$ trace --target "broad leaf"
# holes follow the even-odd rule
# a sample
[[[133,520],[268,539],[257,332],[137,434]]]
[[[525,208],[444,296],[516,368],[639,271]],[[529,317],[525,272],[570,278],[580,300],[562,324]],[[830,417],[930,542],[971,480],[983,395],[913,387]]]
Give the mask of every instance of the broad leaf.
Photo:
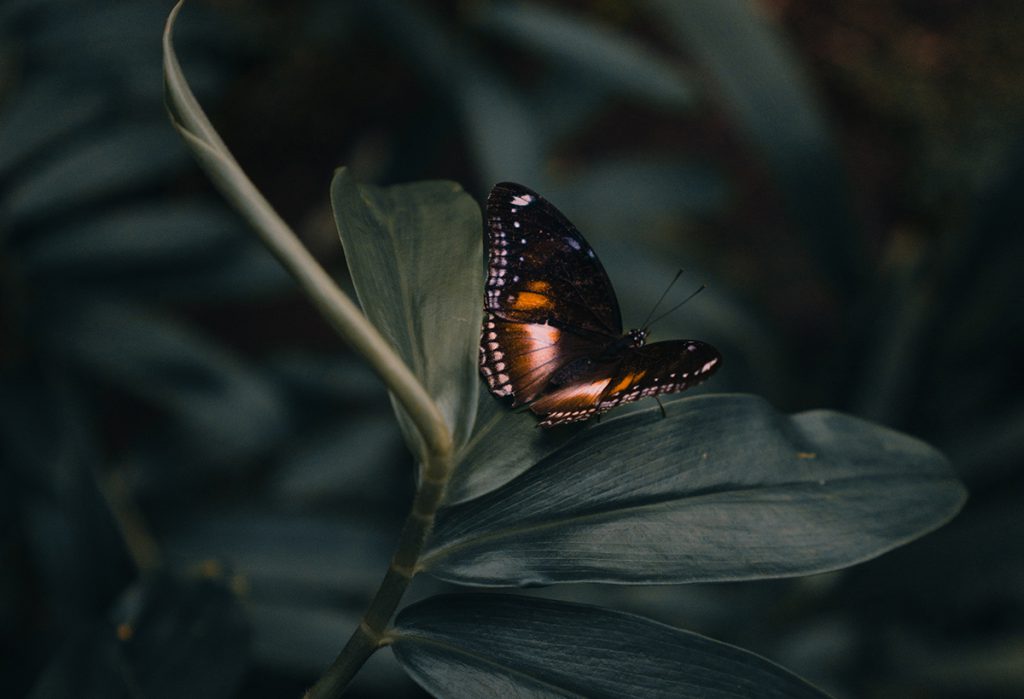
[[[26,225],[43,218],[56,216],[78,206],[88,206],[107,198],[139,190],[166,180],[172,172],[186,162],[185,153],[162,121],[132,125],[84,136],[40,164],[4,193],[2,204],[5,213],[15,225]]]
[[[288,417],[276,388],[238,357],[182,327],[133,305],[111,301],[98,301],[81,305],[69,304],[53,311],[55,320],[45,327],[46,349],[49,355],[114,384],[165,409],[174,423],[178,446],[187,445],[212,461],[230,461],[245,458],[264,450],[286,433]]]
[[[620,697],[728,699],[742,697],[822,697],[827,696],[783,668],[753,653],[634,615],[601,608],[536,598],[481,594],[436,596],[402,610],[391,633],[393,651],[401,664],[419,684],[435,696],[456,699],[488,696],[528,698],[567,697],[616,698]]]
[[[321,517],[280,514],[267,514],[256,511],[238,511],[226,513],[195,513],[186,521],[174,524],[163,536],[164,553],[169,565],[185,574],[192,573],[211,560],[217,561],[234,574],[243,575],[251,589],[250,598],[260,602],[270,598],[304,598],[307,603],[327,597],[359,599],[379,581],[380,572],[387,564],[391,539],[370,521],[354,517]]]
[[[481,179],[487,186],[501,180],[513,180],[537,183],[543,171],[542,134],[537,130],[536,115],[524,95],[491,69],[487,68],[460,34],[449,32],[436,14],[426,10],[424,4],[405,1],[393,1],[386,3],[362,3],[360,9],[369,16],[384,37],[394,43],[396,50],[401,51],[420,74],[431,83],[434,90],[449,97],[457,108],[466,140],[470,147]]]
[[[612,31],[583,17],[561,12],[537,3],[487,4],[478,20],[481,27],[549,58],[555,63],[570,69],[578,83],[589,79],[604,83],[612,88],[671,106],[688,107],[693,103],[692,89],[678,69],[632,37]]]
[[[462,71],[461,88],[456,96],[465,128],[467,141],[475,157],[475,164],[481,175],[481,180],[489,186],[497,181],[506,180],[538,183],[544,176],[544,139],[528,99],[497,73],[472,66]]]
[[[0,173],[10,179],[12,170],[39,153],[45,151],[77,131],[86,128],[104,112],[103,100],[98,94],[75,90],[70,90],[66,80],[45,79],[37,79],[13,96],[9,97],[0,116]]]
[[[307,678],[319,676],[338,654],[339,630],[355,628],[359,623],[365,607],[365,601],[311,599],[294,596],[271,602],[254,602],[247,599],[246,612],[252,628],[252,664],[287,676]],[[383,653],[374,653],[361,668],[344,696],[367,697],[418,697],[423,696],[391,655]],[[272,689],[262,695],[298,698],[298,694],[283,693]],[[246,697],[258,696],[249,692]]]
[[[191,267],[227,256],[247,232],[241,227],[240,220],[222,207],[198,201],[175,201],[139,203],[120,207],[91,219],[76,219],[71,225],[55,226],[44,235],[28,240],[25,249],[26,266],[32,267],[35,274],[44,274],[107,278],[118,272],[123,277],[144,272],[149,273],[164,266],[173,266],[179,275],[188,262]]]
[[[666,419],[654,408],[591,425],[562,448],[498,490],[442,512],[420,566],[446,580],[479,585],[528,585],[567,582],[667,583],[754,579],[801,575],[840,568],[871,558],[932,530],[953,516],[966,496],[941,453],[915,439],[853,417],[827,411],[812,411],[787,418],[759,398],[745,395],[707,395],[666,403]]]
[[[167,575],[145,580],[129,588],[111,610],[107,618],[79,631],[71,637],[42,674],[30,696],[34,699],[61,697],[128,699],[135,697],[193,697],[197,699],[214,699],[235,695],[242,681],[248,659],[248,627],[240,604],[227,590],[210,581],[179,581]]]
[[[695,162],[677,162],[637,157],[616,157],[590,163],[585,172],[565,183],[555,183],[542,194],[570,214],[570,219],[587,234],[593,229],[616,234],[636,247],[639,240],[654,246],[657,242],[659,224],[684,216],[710,216],[721,213],[729,200],[727,186],[721,175],[709,166]],[[658,283],[663,287],[667,280]],[[628,230],[628,238],[622,234]]]
[[[471,437],[457,456],[457,467],[450,480],[446,492],[446,503],[452,505],[492,491],[509,482],[556,449],[578,431],[578,426],[571,426],[558,430],[537,429],[537,418],[530,412],[510,410],[507,401],[493,397],[480,381],[480,395],[476,420]]]
[[[123,533],[111,511],[109,499],[97,480],[101,455],[94,431],[92,406],[65,375],[51,364],[43,371],[26,365],[0,374],[0,462],[8,490],[4,495],[11,505],[4,518],[14,524],[6,530],[16,536],[23,560],[32,560],[33,594],[45,596],[49,617],[46,626],[66,631],[107,607],[136,573]]]
[[[466,440],[473,423],[478,395],[477,355],[482,315],[483,282],[482,223],[478,205],[454,182],[433,181],[382,188],[355,183],[344,168],[337,173],[330,189],[335,217],[355,287],[365,313],[415,373],[442,410],[457,446]],[[410,419],[395,405],[410,446],[416,448],[420,439]]]
[[[280,462],[269,484],[269,495],[281,504],[333,506],[342,498],[368,506],[372,503],[390,504],[405,488],[396,488],[394,476],[401,474],[401,485],[409,485],[407,470],[397,465],[408,461],[395,420],[387,411],[362,410],[341,420],[333,412],[330,427],[319,429],[307,428],[282,451]]]
[[[742,132],[766,160],[789,209],[803,233],[810,249],[817,253],[835,285],[849,289],[856,282],[865,262],[865,254],[856,237],[853,215],[847,200],[845,176],[831,135],[807,77],[784,40],[754,4],[741,0],[691,0],[685,4],[668,0],[649,0],[666,26],[677,34],[681,45],[713,79],[722,104]]]

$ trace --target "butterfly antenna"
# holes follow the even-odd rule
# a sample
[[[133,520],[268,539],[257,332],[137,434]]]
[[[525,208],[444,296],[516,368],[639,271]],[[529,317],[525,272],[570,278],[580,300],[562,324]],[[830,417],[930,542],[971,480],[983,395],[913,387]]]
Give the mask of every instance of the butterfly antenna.
[[[652,325],[673,312],[692,299],[702,291],[707,288],[707,284],[703,284],[682,301],[664,313],[660,315],[652,321],[642,326],[646,329]]]
[[[649,327],[649,322],[654,313],[665,298],[668,293],[684,272],[684,269],[679,269],[673,279],[664,291],[652,308],[644,322],[640,327],[645,328]]]

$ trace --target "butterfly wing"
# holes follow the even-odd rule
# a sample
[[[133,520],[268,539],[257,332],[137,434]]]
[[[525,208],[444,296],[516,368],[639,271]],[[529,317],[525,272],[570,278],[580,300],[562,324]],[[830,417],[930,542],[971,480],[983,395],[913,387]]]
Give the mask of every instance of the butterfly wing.
[[[624,349],[614,362],[594,363],[580,376],[565,385],[548,392],[529,405],[532,411],[543,418],[539,425],[546,427],[564,423],[581,421],[605,412],[620,404],[635,401],[647,396],[679,392],[706,380],[721,364],[721,354],[710,344],[692,340],[677,340],[655,343],[645,346]]]
[[[593,250],[574,227],[555,207],[527,187],[511,183],[496,184],[487,201],[488,275],[485,287],[485,321],[480,349],[481,370],[493,395],[513,397],[513,405],[529,404],[532,411],[542,417],[541,426],[580,421],[645,396],[682,391],[708,377],[720,364],[720,355],[712,346],[696,341],[682,340],[609,351],[622,337],[620,310],[611,282]]]
[[[568,363],[601,350],[611,339],[621,334],[621,320],[618,303],[607,275],[593,250],[571,223],[555,207],[527,187],[511,183],[500,183],[492,189],[487,204],[489,262],[485,293],[485,321],[480,349],[481,370],[493,395],[513,397],[514,406],[530,402],[547,387],[552,374]]]
[[[493,188],[488,198],[487,209],[489,263],[485,292],[485,310],[504,320],[525,323],[549,323],[584,334],[593,333],[599,336],[616,337],[622,333],[619,305],[610,281],[595,253],[573,225],[552,205],[530,189],[514,183],[500,183]]]
[[[571,332],[546,323],[526,323],[503,320],[494,314],[487,312],[480,347],[481,371],[492,393],[497,396],[512,396],[514,407],[530,402],[548,386],[551,376],[567,363],[583,357],[594,348],[592,343]]]

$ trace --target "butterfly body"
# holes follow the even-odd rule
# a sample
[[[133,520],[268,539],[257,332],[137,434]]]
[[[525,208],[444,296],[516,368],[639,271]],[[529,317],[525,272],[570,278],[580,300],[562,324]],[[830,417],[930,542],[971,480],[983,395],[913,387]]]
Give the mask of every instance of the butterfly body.
[[[525,405],[542,418],[541,427],[581,421],[642,397],[680,391],[707,378],[720,365],[720,355],[711,345],[690,339],[646,344],[647,330],[637,328],[623,334],[618,302],[611,283],[594,251],[574,227],[555,207],[526,187],[508,182],[495,185],[487,202],[488,276],[485,288],[485,319],[480,348],[481,371],[493,395],[512,397],[514,406]]]

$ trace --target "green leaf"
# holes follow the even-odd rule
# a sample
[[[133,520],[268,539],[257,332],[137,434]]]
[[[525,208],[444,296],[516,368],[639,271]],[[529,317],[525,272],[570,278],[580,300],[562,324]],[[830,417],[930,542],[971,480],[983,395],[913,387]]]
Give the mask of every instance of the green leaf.
[[[710,167],[692,162],[680,163],[667,160],[653,160],[648,157],[614,157],[590,163],[585,172],[565,183],[555,183],[544,195],[567,210],[581,213],[569,218],[584,223],[589,219],[604,230],[631,231],[630,242],[635,241],[637,236],[651,236],[661,222],[682,216],[712,216],[721,213],[729,201],[727,187],[720,174]]]
[[[441,410],[457,446],[467,439],[475,417],[479,384],[477,360],[482,313],[483,283],[482,221],[478,205],[455,183],[442,181],[424,182],[383,188],[355,183],[344,168],[333,179],[330,198],[357,295],[367,316],[417,376]],[[409,445],[421,456],[420,438],[409,416],[394,402]]]
[[[667,418],[661,418],[656,407],[589,426],[562,448],[498,490],[442,512],[421,562],[422,568],[446,580],[479,585],[529,585],[562,582],[668,583],[775,578],[833,570],[871,558],[924,534],[948,520],[960,508],[966,493],[939,452],[915,439],[853,417],[827,411],[812,411],[787,418],[756,397],[744,395],[707,395],[666,403]]]
[[[280,290],[293,284],[283,268],[249,233],[239,218],[223,207],[196,200],[148,202],[101,211],[93,218],[86,218],[48,229],[45,234],[25,239],[20,256],[33,281],[51,290],[70,287],[71,294],[112,291],[179,301],[236,299]]]
[[[448,31],[437,14],[426,10],[423,3],[394,1],[386,3],[362,3],[360,7],[386,39],[405,55],[410,64],[430,83],[433,90],[447,95],[457,107],[467,143],[471,148],[480,180],[489,185],[502,179],[537,183],[543,173],[544,157],[542,150],[543,138],[537,128],[535,111],[524,95],[500,75],[486,66],[461,34]]]
[[[391,541],[377,524],[354,515],[339,517],[276,514],[247,509],[235,511],[195,512],[186,520],[173,523],[161,539],[165,557],[171,568],[185,574],[192,573],[206,561],[217,560],[233,573],[244,575],[250,587],[249,598],[256,601],[265,601],[270,598],[315,600],[324,599],[359,599],[379,581],[380,570],[387,566]]]
[[[530,3],[500,4],[487,4],[478,22],[482,28],[535,51],[570,69],[577,80],[594,79],[625,92],[672,106],[687,107],[693,103],[692,89],[678,69],[629,36],[614,32],[596,23],[586,21],[583,17],[561,12],[540,4]]]
[[[405,468],[391,468],[408,460],[397,425],[387,410],[365,410],[339,421],[335,412],[328,428],[317,430],[306,428],[282,452],[281,462],[268,485],[273,499],[288,505],[316,505],[330,507],[343,498],[368,505],[375,503],[391,504],[401,489],[397,489],[392,474],[404,476],[400,483],[409,484]]]
[[[682,48],[712,77],[721,102],[738,127],[766,159],[787,206],[802,231],[809,248],[819,256],[829,276],[839,288],[853,288],[866,263],[866,255],[858,239],[852,210],[847,199],[847,183],[832,137],[809,80],[781,34],[761,14],[754,4],[741,0],[691,0],[685,4],[668,0],[649,0],[664,24],[678,36]]]
[[[186,161],[186,154],[163,123],[156,122],[125,126],[105,132],[92,133],[67,146],[61,153],[41,163],[6,191],[2,201],[3,211],[15,225],[26,225],[41,219],[64,213],[73,208],[92,205],[101,200],[136,192],[165,180]]]
[[[475,158],[475,164],[487,186],[502,180],[536,183],[544,178],[544,138],[529,99],[494,71],[472,66],[462,70],[459,92],[455,95],[465,126],[466,138]]]
[[[132,697],[193,697],[197,699],[214,699],[236,695],[245,673],[248,657],[248,625],[240,604],[226,589],[210,581],[182,581],[164,575],[147,579],[127,589],[111,610],[108,618],[73,634],[42,674],[30,696],[34,699],[65,697],[128,699]]]
[[[6,103],[0,121],[0,174],[10,179],[12,170],[38,154],[54,147],[62,141],[97,120],[104,110],[103,100],[98,94],[68,89],[67,80],[48,78],[26,86]]]
[[[273,444],[286,433],[288,418],[280,395],[273,385],[235,355],[178,325],[135,306],[113,301],[95,301],[79,305],[69,304],[55,311],[44,332],[48,355],[150,401],[166,410],[174,425],[177,446],[189,445],[211,461],[233,461],[254,455]]]
[[[453,505],[495,490],[515,478],[563,444],[578,431],[579,425],[557,430],[537,429],[537,418],[530,412],[510,410],[506,401],[493,397],[481,381],[477,417],[471,437],[457,457],[458,466],[452,475],[446,491],[446,504]]]
[[[4,495],[11,505],[4,518],[8,531],[16,534],[25,559],[33,561],[33,589],[42,597],[53,616],[50,625],[62,634],[106,607],[137,574],[123,532],[111,512],[110,503],[99,485],[101,456],[94,424],[95,402],[90,402],[52,361],[43,367],[19,365],[0,374],[0,462],[8,490]]]
[[[515,595],[438,595],[402,610],[391,633],[393,652],[409,674],[433,696],[455,699],[487,696],[616,698],[621,697],[722,699],[744,697],[822,697],[826,695],[783,668],[753,653],[631,614],[595,607]]]
[[[355,628],[360,622],[365,603],[361,598],[339,600],[293,595],[278,600],[268,601],[246,600],[246,613],[252,628],[252,665],[292,677],[318,677],[338,654],[339,630]],[[367,661],[347,689],[344,696],[367,697],[419,697],[423,695],[390,654],[376,652]],[[244,693],[245,697],[270,696],[290,696],[274,689],[260,694]]]
[[[54,227],[45,234],[28,240],[22,256],[35,273],[62,275],[77,273],[82,276],[92,275],[105,278],[126,268],[136,273],[141,267],[149,273],[162,266],[182,267],[197,260],[225,257],[246,232],[238,219],[223,207],[195,200],[137,203],[102,212],[101,216]]]

